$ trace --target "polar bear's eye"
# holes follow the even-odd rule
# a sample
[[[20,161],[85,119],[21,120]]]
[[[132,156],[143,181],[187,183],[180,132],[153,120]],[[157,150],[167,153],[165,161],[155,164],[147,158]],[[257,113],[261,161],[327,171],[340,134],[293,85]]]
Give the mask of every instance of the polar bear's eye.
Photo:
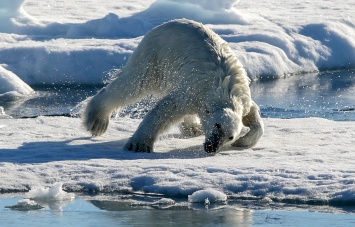
[[[212,113],[208,110],[205,110],[205,113],[209,115],[210,114]]]

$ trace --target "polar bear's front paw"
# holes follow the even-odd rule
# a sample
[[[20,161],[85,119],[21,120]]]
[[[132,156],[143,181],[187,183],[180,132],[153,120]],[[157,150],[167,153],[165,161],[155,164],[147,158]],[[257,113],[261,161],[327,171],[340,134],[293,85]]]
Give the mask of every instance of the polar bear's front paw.
[[[126,150],[137,152],[144,152],[149,153],[153,152],[153,147],[144,143],[136,142],[127,142],[125,146],[124,147],[125,151]]]

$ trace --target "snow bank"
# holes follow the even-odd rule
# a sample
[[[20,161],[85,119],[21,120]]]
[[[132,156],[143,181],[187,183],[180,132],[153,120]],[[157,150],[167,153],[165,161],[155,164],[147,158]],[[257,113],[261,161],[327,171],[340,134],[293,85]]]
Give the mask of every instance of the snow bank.
[[[29,15],[23,8],[23,6],[24,0],[4,0],[0,2],[0,33],[3,32],[8,33],[19,32],[20,28],[29,25],[34,26],[38,26],[40,25],[35,18]]]
[[[299,33],[304,36],[309,37],[318,42],[320,42],[323,48],[317,53],[321,56],[314,56],[316,57],[315,61],[318,63],[317,65],[320,70],[326,70],[329,68],[355,68],[355,21],[351,20],[342,20],[344,21],[339,21],[323,23],[314,23],[308,24],[302,27]],[[311,54],[316,55],[304,47],[300,50],[302,50]]]
[[[174,19],[179,18],[186,18],[198,21],[207,24],[248,24],[242,13],[237,10],[233,7],[237,2],[234,0],[224,0],[220,1],[216,0],[209,1],[203,0],[196,0],[192,1],[186,0],[181,1],[175,0],[158,0],[151,5],[148,9],[140,13],[135,14],[131,17],[147,20],[155,25]]]
[[[7,46],[3,43],[0,43],[0,47],[2,54],[0,57],[0,61],[6,64],[8,69],[17,75],[21,75],[21,79],[27,83],[33,85],[74,84],[101,84],[107,79],[109,71],[114,67],[120,67],[125,64],[129,56],[140,39],[124,40],[105,40],[75,39],[71,40],[65,39],[50,40],[38,42],[38,41],[29,40],[14,44],[13,46]]]
[[[335,69],[355,68],[355,23],[351,20],[342,20],[315,24],[313,23],[302,25],[292,28],[284,28],[290,25],[276,26],[274,23],[257,21],[256,24],[264,25],[266,28],[260,29],[256,25],[248,26],[231,27],[221,26],[212,26],[216,32],[221,34],[222,38],[229,42],[232,47],[236,50],[236,54],[246,68],[249,75],[255,79],[269,77],[278,77],[284,75]]]
[[[355,4],[349,0],[341,4],[324,7],[324,1],[314,1],[311,7],[304,7],[302,11],[292,8],[293,3],[280,3],[280,5],[270,5],[269,1],[259,0],[252,4],[231,0],[217,1],[206,1],[202,0],[190,1],[162,0],[145,2],[141,7],[137,1],[128,2],[103,3],[99,5],[93,1],[65,3],[65,7],[56,8],[59,13],[61,9],[67,13],[48,15],[48,7],[53,7],[57,3],[49,1],[48,5],[36,0],[27,1],[24,8],[22,0],[1,2],[0,18],[4,26],[0,26],[0,64],[6,64],[8,69],[17,75],[28,84],[102,84],[109,70],[122,67],[136,47],[144,34],[155,26],[172,19],[184,17],[200,21],[208,25],[229,42],[236,54],[244,65],[250,77],[256,79],[268,77],[278,77],[289,74],[355,67],[355,23],[350,8]],[[43,19],[40,15],[47,15],[47,21],[41,21],[28,14],[32,13]],[[318,9],[319,18],[314,16],[313,9]],[[86,18],[86,21],[78,22],[77,17]],[[301,1],[297,7],[308,4]],[[68,17],[60,24],[61,17]],[[323,13],[329,17],[322,17]],[[337,13],[341,10],[342,14]]]
[[[10,99],[10,100],[27,95],[28,95],[34,92],[32,88],[13,73],[12,72],[7,70],[3,67],[0,64],[0,100],[2,100],[6,99],[6,100]]]
[[[225,198],[224,194],[236,199],[251,198],[262,201],[273,201],[334,204],[344,203],[355,204],[354,190],[355,184],[354,160],[355,122],[337,122],[318,118],[298,119],[265,119],[266,130],[265,135],[254,149],[226,149],[214,156],[209,156],[203,149],[203,137],[184,139],[179,136],[177,127],[173,128],[157,142],[156,153],[146,154],[123,151],[122,147],[141,121],[136,119],[120,118],[111,121],[108,132],[101,137],[90,138],[81,125],[81,120],[77,118],[55,117],[39,117],[35,119],[0,119],[0,165],[1,179],[0,192],[27,191],[34,186],[54,187],[52,193],[49,189],[31,190],[30,198],[40,195],[47,195],[51,198],[61,189],[60,185],[52,186],[52,182],[63,182],[63,187],[66,191],[89,192],[137,192],[162,194],[168,197],[189,197],[195,201],[202,201],[211,193],[210,203],[213,198]],[[213,189],[221,193],[208,190]]]

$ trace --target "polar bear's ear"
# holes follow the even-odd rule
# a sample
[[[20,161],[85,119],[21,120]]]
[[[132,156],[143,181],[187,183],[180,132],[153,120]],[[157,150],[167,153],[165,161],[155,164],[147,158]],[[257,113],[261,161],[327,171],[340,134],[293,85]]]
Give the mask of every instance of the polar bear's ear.
[[[250,130],[250,128],[245,126],[243,126],[239,136],[240,138],[245,136]]]

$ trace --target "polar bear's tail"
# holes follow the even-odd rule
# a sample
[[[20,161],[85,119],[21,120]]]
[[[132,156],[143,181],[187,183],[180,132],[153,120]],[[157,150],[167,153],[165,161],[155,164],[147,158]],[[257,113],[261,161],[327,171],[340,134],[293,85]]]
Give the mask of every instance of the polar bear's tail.
[[[83,117],[83,123],[87,130],[91,132],[93,136],[99,136],[106,132],[109,122],[112,111],[112,109],[106,107],[105,97],[106,89],[107,88],[103,88],[102,90],[89,101],[84,112]]]

